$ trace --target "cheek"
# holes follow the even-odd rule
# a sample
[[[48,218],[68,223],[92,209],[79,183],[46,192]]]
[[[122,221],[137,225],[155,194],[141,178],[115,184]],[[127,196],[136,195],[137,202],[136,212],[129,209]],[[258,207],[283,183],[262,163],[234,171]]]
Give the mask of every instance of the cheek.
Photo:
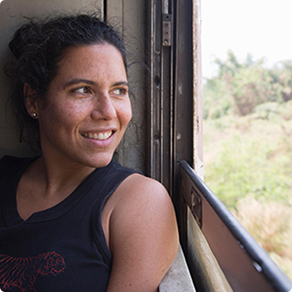
[[[69,103],[65,104],[52,104],[46,107],[40,114],[40,130],[45,129],[49,130],[50,129],[59,132],[63,130],[61,129],[65,129],[68,131],[71,127],[71,130],[77,125],[82,117],[83,112],[81,111],[82,107],[77,107]]]
[[[129,104],[123,107],[120,111],[120,118],[121,122],[124,126],[128,126],[127,125],[130,121],[132,117],[132,110],[130,102],[129,103]]]

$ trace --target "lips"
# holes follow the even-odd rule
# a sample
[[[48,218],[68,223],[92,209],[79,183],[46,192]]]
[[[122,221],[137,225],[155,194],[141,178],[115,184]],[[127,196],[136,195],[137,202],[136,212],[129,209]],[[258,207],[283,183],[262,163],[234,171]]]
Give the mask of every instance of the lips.
[[[107,131],[105,132],[87,132],[81,133],[82,136],[86,138],[97,140],[102,140],[100,141],[108,139],[113,133],[113,131]]]

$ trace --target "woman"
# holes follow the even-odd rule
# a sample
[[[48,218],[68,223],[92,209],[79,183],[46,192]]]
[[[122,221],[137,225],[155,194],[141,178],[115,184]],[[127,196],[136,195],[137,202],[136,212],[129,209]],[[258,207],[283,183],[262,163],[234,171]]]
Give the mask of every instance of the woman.
[[[3,291],[157,291],[160,282],[176,255],[178,244],[177,227],[172,203],[164,187],[160,184],[112,161],[113,153],[121,140],[132,114],[128,91],[125,48],[117,33],[108,25],[100,21],[95,16],[79,15],[52,19],[44,23],[32,21],[19,29],[10,43],[10,48],[16,59],[13,69],[9,74],[14,80],[12,100],[21,129],[22,138],[32,144],[39,143],[42,155],[32,159],[5,157],[0,161],[0,287]]]

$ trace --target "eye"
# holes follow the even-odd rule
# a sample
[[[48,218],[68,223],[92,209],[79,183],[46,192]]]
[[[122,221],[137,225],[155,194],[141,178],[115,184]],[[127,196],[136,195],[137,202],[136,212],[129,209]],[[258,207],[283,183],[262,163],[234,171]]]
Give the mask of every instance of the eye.
[[[83,86],[85,87],[80,87],[78,88],[73,90],[74,92],[82,94],[87,94],[91,93],[91,91],[89,87]]]
[[[117,88],[111,91],[112,94],[122,96],[127,95],[128,91],[128,89],[124,88]]]

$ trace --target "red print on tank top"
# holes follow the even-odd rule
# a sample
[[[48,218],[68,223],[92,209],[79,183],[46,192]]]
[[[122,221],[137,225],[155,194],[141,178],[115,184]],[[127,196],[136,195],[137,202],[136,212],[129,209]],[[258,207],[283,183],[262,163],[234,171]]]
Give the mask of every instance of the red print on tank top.
[[[38,276],[47,276],[51,275],[56,276],[62,272],[63,272],[66,267],[65,261],[61,255],[53,251],[41,254],[37,256],[32,257],[20,258],[12,257],[0,254],[0,288],[4,291],[8,291],[14,288],[19,288],[19,291],[24,292],[33,291],[37,291],[34,286],[35,281]]]

